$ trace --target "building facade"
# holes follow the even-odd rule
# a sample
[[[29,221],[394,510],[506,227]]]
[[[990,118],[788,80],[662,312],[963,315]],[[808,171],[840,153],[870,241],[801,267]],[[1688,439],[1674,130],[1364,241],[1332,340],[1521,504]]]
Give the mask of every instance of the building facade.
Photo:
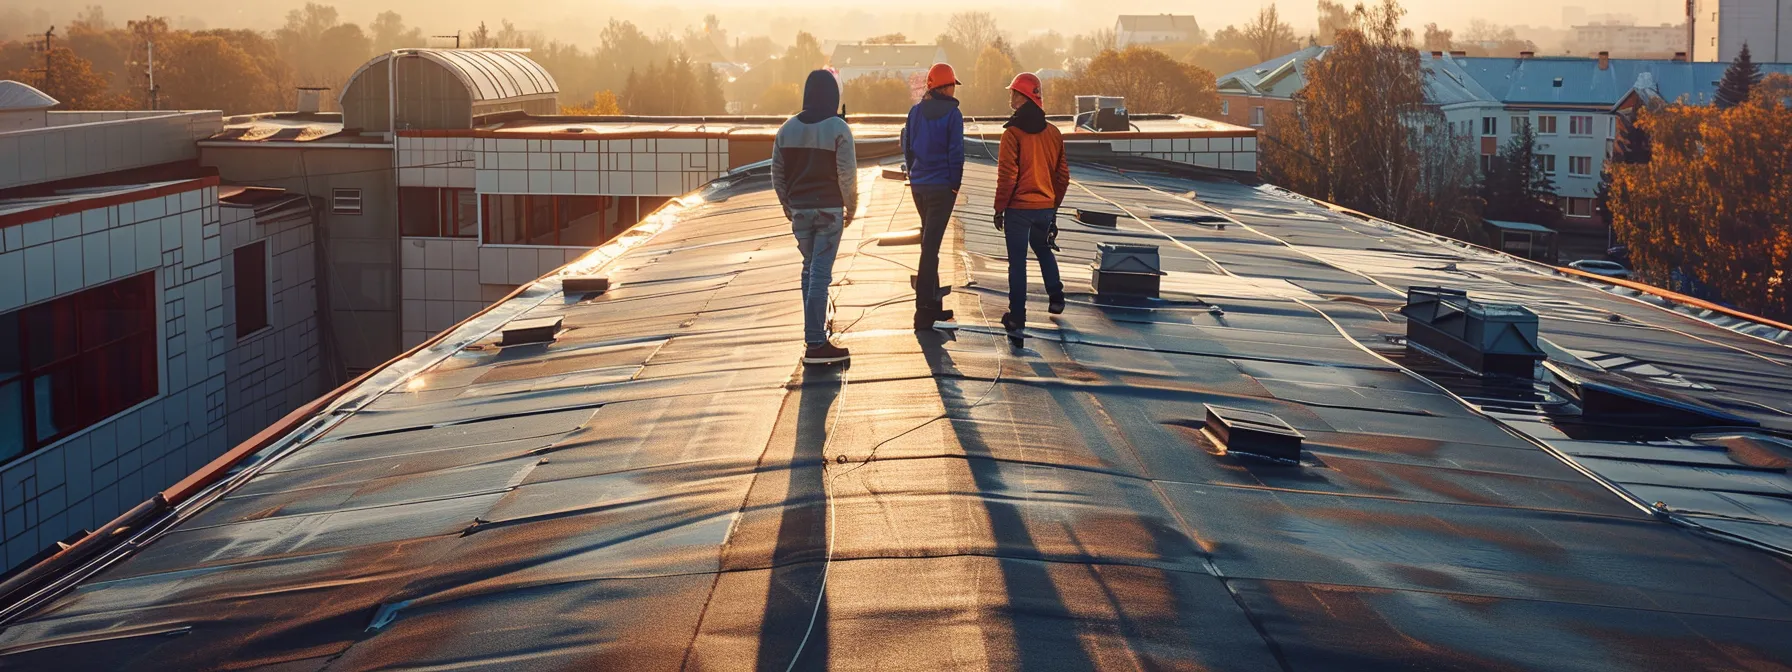
[[[280,190],[262,190],[251,203],[198,168],[194,139],[216,132],[222,123],[218,112],[48,113],[44,125],[0,132],[0,293],[0,556],[10,568],[59,542],[110,520],[320,393],[309,210]]]
[[[1571,26],[1572,35],[1569,49],[1575,54],[1594,54],[1605,52],[1615,58],[1671,58],[1677,53],[1688,52],[1688,34],[1686,25],[1661,24],[1656,26],[1644,26],[1614,21]]]
[[[1153,15],[1122,15],[1118,17],[1115,26],[1115,47],[1121,49],[1135,45],[1148,45],[1156,43],[1193,43],[1201,37],[1201,30],[1195,17],[1188,15],[1157,14]]]
[[[1753,61],[1760,63],[1792,62],[1792,0],[1687,0],[1691,60],[1703,62],[1729,62],[1735,59],[1744,44],[1748,45]]]
[[[945,50],[937,45],[907,44],[899,45],[852,43],[835,44],[828,63],[837,71],[842,83],[864,77],[888,77],[910,82],[912,87],[919,86],[918,92],[924,90],[925,74],[932,64],[946,61]]]
[[[1216,87],[1221,103],[1220,113],[1217,119],[1231,124],[1267,130],[1273,118],[1293,111],[1293,95],[1305,86],[1304,72],[1309,63],[1324,56],[1328,51],[1326,47],[1311,46],[1281,57],[1221,76],[1216,79]]]

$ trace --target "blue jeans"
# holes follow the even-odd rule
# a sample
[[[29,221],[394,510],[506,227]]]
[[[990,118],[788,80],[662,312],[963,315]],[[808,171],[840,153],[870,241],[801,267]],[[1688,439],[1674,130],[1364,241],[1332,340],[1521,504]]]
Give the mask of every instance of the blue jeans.
[[[801,282],[805,344],[811,346],[827,343],[828,293],[832,278],[832,270],[840,244],[844,223],[844,211],[840,208],[794,209],[790,211],[793,232],[803,259]]]
[[[1027,288],[1026,256],[1029,246],[1038,260],[1048,297],[1054,299],[1062,297],[1064,291],[1054,253],[1049,246],[1048,234],[1056,219],[1056,209],[1027,210],[1009,209],[1005,211],[1005,231],[1008,265],[1009,293],[1009,314],[1016,323],[1024,323],[1026,310]]]

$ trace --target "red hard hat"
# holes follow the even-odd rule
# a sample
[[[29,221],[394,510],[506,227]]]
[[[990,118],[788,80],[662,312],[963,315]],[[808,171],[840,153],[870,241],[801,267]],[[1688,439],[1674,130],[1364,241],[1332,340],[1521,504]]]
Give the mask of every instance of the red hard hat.
[[[937,63],[932,65],[927,74],[926,89],[931,90],[950,85],[963,85],[957,80],[953,67],[946,63]]]
[[[1042,84],[1038,76],[1030,72],[1023,72],[1016,75],[1007,89],[1021,93],[1037,105],[1043,106],[1042,97]]]

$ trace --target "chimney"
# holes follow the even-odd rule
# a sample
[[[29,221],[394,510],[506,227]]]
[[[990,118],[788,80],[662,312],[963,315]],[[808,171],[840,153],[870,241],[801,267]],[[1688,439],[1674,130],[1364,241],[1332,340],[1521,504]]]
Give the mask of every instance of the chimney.
[[[327,87],[298,87],[295,111],[299,113],[315,114],[321,111],[321,100],[322,92],[327,91]]]
[[[1672,59],[1673,62],[1687,62],[1687,52],[1681,51],[1676,51]]]
[[[1598,69],[1603,71],[1609,69],[1609,51],[1599,51],[1597,57]]]
[[[1457,50],[1449,52],[1452,57],[1457,57],[1459,58],[1467,56],[1466,51]]]
[[[1521,51],[1518,58],[1526,60],[1531,59],[1535,55],[1533,51],[1527,51]]]
[[[1435,50],[1430,52],[1431,57],[1434,59],[1441,59],[1445,53],[1442,51],[1437,51]]]

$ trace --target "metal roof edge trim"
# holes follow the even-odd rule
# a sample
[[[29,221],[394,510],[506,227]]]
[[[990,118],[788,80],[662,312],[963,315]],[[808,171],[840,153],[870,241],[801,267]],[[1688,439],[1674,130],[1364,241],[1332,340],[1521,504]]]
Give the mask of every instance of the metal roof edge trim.
[[[79,198],[0,215],[0,229],[8,228],[46,219],[168,195],[218,186],[220,182],[218,176],[213,175],[152,187],[110,194],[91,198]]]

